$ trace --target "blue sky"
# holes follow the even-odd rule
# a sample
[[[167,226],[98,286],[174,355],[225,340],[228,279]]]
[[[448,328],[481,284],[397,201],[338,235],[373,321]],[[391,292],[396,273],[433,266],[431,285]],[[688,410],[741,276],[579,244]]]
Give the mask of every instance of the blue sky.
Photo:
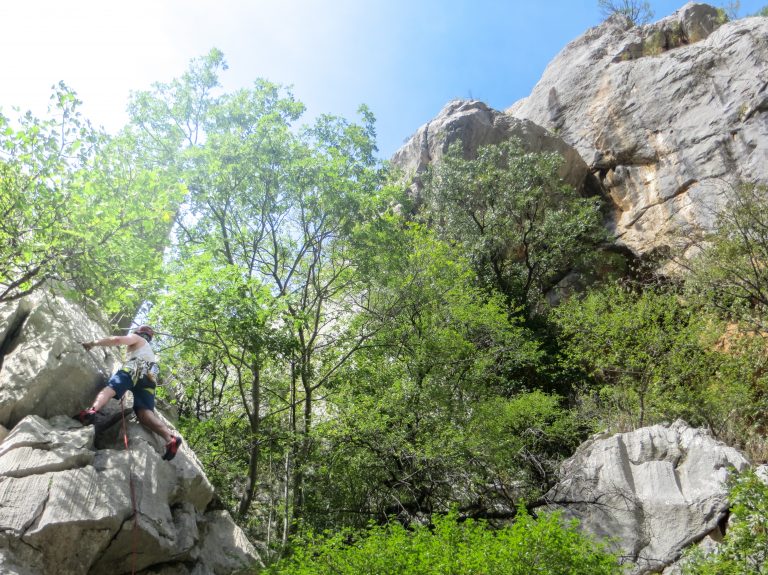
[[[0,111],[12,117],[11,105],[43,114],[52,85],[63,79],[84,101],[83,114],[112,132],[126,122],[125,108],[130,90],[147,89],[153,81],[167,81],[183,73],[190,60],[216,47],[223,51],[230,68],[221,78],[226,91],[249,85],[258,77],[291,86],[296,97],[307,105],[307,122],[316,114],[329,113],[354,118],[359,104],[367,104],[376,117],[380,157],[388,158],[417,128],[435,116],[445,103],[455,98],[477,98],[500,110],[528,95],[550,61],[570,41],[601,21],[597,0],[322,0],[1,0],[0,11],[3,32],[0,36]],[[657,20],[682,6],[684,1],[651,0]],[[768,4],[768,0],[741,0],[739,15],[751,14]]]

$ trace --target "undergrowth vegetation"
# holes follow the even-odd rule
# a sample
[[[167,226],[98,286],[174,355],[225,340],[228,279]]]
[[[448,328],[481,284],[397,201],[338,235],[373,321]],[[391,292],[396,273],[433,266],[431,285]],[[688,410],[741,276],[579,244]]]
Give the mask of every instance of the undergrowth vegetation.
[[[682,563],[684,575],[763,575],[768,572],[768,529],[766,529],[766,519],[768,515],[768,476],[759,477],[753,472],[746,472],[732,480],[730,498],[731,514],[726,535],[723,542],[715,548],[707,550],[695,546],[688,550]]]
[[[483,522],[470,520],[459,522],[456,514],[452,512],[444,516],[436,516],[432,526],[415,525],[410,531],[398,523],[372,527],[358,533],[344,530],[322,535],[306,533],[296,539],[293,554],[266,571],[271,575],[356,575],[363,573],[374,575],[461,575],[465,574],[550,575],[618,575],[621,571],[616,556],[608,552],[604,546],[579,533],[573,524],[564,524],[557,515],[544,515],[536,519],[522,511],[512,525],[492,530]]]

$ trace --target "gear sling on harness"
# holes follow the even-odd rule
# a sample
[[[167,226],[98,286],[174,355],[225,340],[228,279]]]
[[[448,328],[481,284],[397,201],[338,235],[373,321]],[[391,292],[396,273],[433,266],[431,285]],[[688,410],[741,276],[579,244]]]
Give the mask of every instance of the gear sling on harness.
[[[159,365],[155,362],[150,362],[141,358],[133,358],[125,362],[125,363],[120,369],[130,374],[133,385],[136,386],[140,380],[149,380],[152,384],[151,388],[153,395],[159,372]],[[142,386],[146,389],[148,387]]]

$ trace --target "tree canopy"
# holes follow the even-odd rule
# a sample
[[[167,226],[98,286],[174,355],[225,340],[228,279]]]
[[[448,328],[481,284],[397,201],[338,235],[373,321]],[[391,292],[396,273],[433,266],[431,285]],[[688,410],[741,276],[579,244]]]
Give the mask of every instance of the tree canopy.
[[[557,153],[531,153],[524,150],[520,142],[512,140],[497,145],[481,147],[474,159],[464,158],[460,145],[454,144],[441,162],[433,166],[425,178],[425,217],[444,239],[461,246],[465,255],[472,261],[478,280],[486,289],[504,294],[510,309],[522,308],[528,316],[542,309],[544,295],[569,273],[587,270],[598,253],[596,248],[606,239],[598,199],[582,197],[562,182],[557,172],[563,160]]]
[[[52,94],[48,119],[38,119],[29,112],[14,120],[0,115],[0,246],[3,256],[0,266],[0,302],[21,298],[49,280],[59,280],[74,286],[79,293],[94,299],[116,317],[133,317],[142,301],[158,289],[162,254],[183,190],[164,171],[142,164],[136,143],[127,134],[110,138],[94,129],[81,116],[79,109],[81,103],[70,89],[61,83]]]

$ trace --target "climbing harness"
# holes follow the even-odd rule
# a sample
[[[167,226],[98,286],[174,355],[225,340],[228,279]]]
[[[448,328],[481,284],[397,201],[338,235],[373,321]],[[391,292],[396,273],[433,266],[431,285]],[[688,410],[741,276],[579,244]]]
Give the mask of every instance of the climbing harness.
[[[157,377],[159,373],[159,365],[155,362],[149,362],[141,358],[132,358],[124,363],[121,370],[131,374],[133,385],[135,385],[144,378],[149,378],[154,384],[157,380]]]

